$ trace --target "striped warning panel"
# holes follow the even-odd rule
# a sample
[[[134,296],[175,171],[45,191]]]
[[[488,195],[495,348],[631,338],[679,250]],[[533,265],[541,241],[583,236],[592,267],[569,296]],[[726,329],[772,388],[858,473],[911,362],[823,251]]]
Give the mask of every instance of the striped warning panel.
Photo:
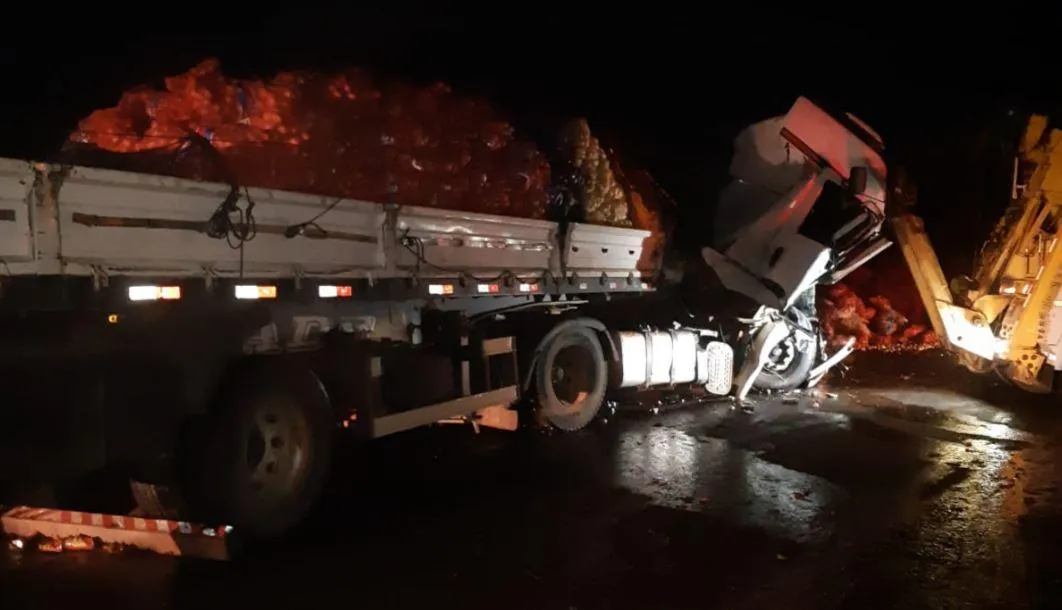
[[[63,538],[82,535],[98,538],[106,542],[124,544],[171,555],[190,555],[218,559],[229,559],[229,539],[233,530],[230,526],[211,527],[181,521],[20,506],[9,510],[0,517],[0,525],[5,533],[16,536],[27,537],[41,535],[52,538]]]
[[[232,529],[228,527],[212,528],[187,522],[168,520],[62,510],[26,507],[15,507],[6,513],[5,517],[28,520],[78,525],[89,525],[97,527],[164,533],[177,533],[185,535],[202,535],[212,537],[225,537]]]

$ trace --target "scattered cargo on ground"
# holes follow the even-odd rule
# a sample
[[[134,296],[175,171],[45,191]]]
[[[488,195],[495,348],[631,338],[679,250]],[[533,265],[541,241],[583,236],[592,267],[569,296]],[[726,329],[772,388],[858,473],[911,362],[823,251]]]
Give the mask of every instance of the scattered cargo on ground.
[[[864,300],[845,284],[841,283],[822,291],[819,297],[819,314],[822,321],[826,340],[833,345],[840,345],[852,338],[856,339],[855,350],[919,350],[939,347],[939,342],[935,332],[926,325],[914,322],[894,307],[886,296],[874,296]]]

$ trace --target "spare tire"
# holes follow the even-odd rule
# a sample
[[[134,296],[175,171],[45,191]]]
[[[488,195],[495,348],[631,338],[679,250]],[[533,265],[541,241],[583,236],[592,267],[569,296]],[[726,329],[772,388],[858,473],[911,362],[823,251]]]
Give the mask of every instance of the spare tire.
[[[577,431],[587,426],[599,412],[604,400],[608,383],[607,364],[600,341],[593,330],[581,324],[568,322],[546,338],[541,346],[534,370],[535,385],[540,415],[554,427],[567,432]]]

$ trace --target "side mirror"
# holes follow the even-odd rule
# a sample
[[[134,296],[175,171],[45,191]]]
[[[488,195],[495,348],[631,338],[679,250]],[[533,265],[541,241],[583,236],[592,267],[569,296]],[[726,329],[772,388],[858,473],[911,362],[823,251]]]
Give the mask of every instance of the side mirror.
[[[848,181],[848,191],[851,196],[861,195],[865,192],[867,184],[868,172],[866,166],[855,166],[850,169],[850,175]]]

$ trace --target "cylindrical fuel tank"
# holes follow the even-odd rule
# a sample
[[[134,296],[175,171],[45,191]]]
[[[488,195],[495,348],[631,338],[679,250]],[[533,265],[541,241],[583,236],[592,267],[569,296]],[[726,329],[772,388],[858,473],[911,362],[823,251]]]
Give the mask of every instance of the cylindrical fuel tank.
[[[694,383],[705,384],[712,393],[728,393],[731,381],[733,352],[728,344],[711,340],[706,346],[701,346],[701,333],[694,330],[671,330],[667,331],[626,331],[615,333],[620,351],[622,372],[620,387],[645,387]]]

